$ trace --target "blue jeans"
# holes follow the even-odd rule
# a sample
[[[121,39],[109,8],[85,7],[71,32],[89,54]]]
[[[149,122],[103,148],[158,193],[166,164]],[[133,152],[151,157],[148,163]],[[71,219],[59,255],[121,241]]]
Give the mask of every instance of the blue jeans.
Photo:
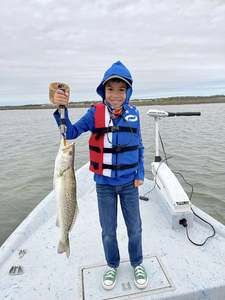
[[[100,222],[102,229],[102,238],[107,264],[113,268],[117,268],[120,262],[120,258],[116,234],[117,226],[117,197],[120,196],[121,207],[123,215],[127,228],[128,236],[129,240],[128,245],[129,256],[131,265],[134,267],[142,263],[143,258],[142,251],[142,224],[140,216],[138,188],[134,188],[134,181],[119,186],[103,185],[96,183],[96,187],[98,200],[99,214]]]

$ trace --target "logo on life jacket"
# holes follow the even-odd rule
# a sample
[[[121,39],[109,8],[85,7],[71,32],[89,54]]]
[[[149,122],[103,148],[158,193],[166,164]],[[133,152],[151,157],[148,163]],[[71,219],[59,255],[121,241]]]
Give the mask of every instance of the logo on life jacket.
[[[132,122],[134,122],[138,120],[138,117],[135,115],[129,115],[125,117],[126,120]]]

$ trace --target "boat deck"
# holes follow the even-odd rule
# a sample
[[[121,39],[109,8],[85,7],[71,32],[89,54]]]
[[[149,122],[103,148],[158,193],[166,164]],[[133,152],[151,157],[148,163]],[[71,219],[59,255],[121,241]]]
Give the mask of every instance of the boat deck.
[[[216,231],[216,235],[207,241],[205,245],[200,247],[194,245],[187,239],[185,227],[181,227],[175,230],[171,228],[159,205],[160,198],[156,188],[148,195],[149,201],[140,201],[141,212],[143,227],[143,242],[144,264],[147,270],[149,279],[148,287],[142,291],[136,288],[133,281],[133,271],[128,259],[126,227],[120,209],[118,213],[118,242],[120,251],[121,261],[117,277],[117,284],[113,290],[105,291],[101,284],[102,276],[106,266],[101,238],[101,229],[99,224],[95,184],[86,164],[76,172],[79,213],[76,222],[70,235],[70,245],[71,253],[68,259],[65,254],[57,254],[57,248],[60,234],[59,229],[55,226],[56,218],[56,210],[53,190],[20,225],[1,247],[0,252],[0,299],[21,299],[25,300],[48,299],[58,299],[62,300],[77,299],[93,300],[108,299],[168,299],[184,300],[207,299],[220,300],[224,298],[225,292],[225,226],[215,220],[197,208],[193,207],[196,213],[213,225]],[[193,227],[189,228],[189,234],[194,241],[201,244],[212,232],[211,227],[194,217]],[[147,179],[144,185],[139,189],[141,196],[153,188],[153,182]],[[24,273],[20,275],[8,275],[12,266],[22,266]],[[26,249],[26,254],[19,259],[19,251]]]

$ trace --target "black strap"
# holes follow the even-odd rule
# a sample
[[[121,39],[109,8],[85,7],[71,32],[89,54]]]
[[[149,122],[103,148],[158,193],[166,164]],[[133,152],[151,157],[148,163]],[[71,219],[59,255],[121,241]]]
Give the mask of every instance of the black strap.
[[[139,145],[135,145],[135,146],[124,147],[120,146],[122,147],[110,148],[103,148],[103,153],[110,153],[114,154],[127,152],[128,151],[132,151],[137,150],[139,149]],[[89,149],[98,153],[101,153],[101,151],[99,147],[89,145]]]
[[[101,151],[99,147],[89,145],[89,149],[98,153],[101,153]]]
[[[127,165],[120,165],[114,164],[116,165],[111,165],[103,164],[102,167],[104,169],[110,169],[114,171],[120,170],[124,170],[133,168],[137,166],[138,166],[139,163],[137,161],[136,163]]]
[[[96,171],[97,170],[99,169],[99,163],[98,163],[91,161],[90,160],[90,165],[92,165]]]
[[[124,147],[120,146],[122,147],[110,148],[103,148],[103,153],[110,153],[114,154],[127,152],[130,151],[138,150],[139,149],[139,145],[135,145],[135,146]]]
[[[137,133],[137,128],[128,127],[120,126],[110,126],[108,127],[96,128],[94,131],[95,134],[96,132],[96,136],[95,139],[98,140],[100,136],[108,132],[130,132]]]

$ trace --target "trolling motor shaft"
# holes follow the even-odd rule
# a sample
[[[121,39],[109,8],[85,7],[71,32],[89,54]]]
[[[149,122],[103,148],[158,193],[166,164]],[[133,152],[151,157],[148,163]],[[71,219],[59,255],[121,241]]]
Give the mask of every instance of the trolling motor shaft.
[[[65,92],[69,94],[68,95],[67,99],[69,102],[70,89],[68,85],[64,83],[55,82],[55,83],[50,84],[49,89],[49,98],[52,103],[55,104],[54,100],[54,96],[55,92],[59,89],[63,91],[65,94]],[[66,126],[65,109],[66,109],[65,105],[60,105],[59,109],[60,111],[60,125],[59,130],[60,128],[60,133],[64,135],[64,138],[66,138],[66,130],[67,130]]]

